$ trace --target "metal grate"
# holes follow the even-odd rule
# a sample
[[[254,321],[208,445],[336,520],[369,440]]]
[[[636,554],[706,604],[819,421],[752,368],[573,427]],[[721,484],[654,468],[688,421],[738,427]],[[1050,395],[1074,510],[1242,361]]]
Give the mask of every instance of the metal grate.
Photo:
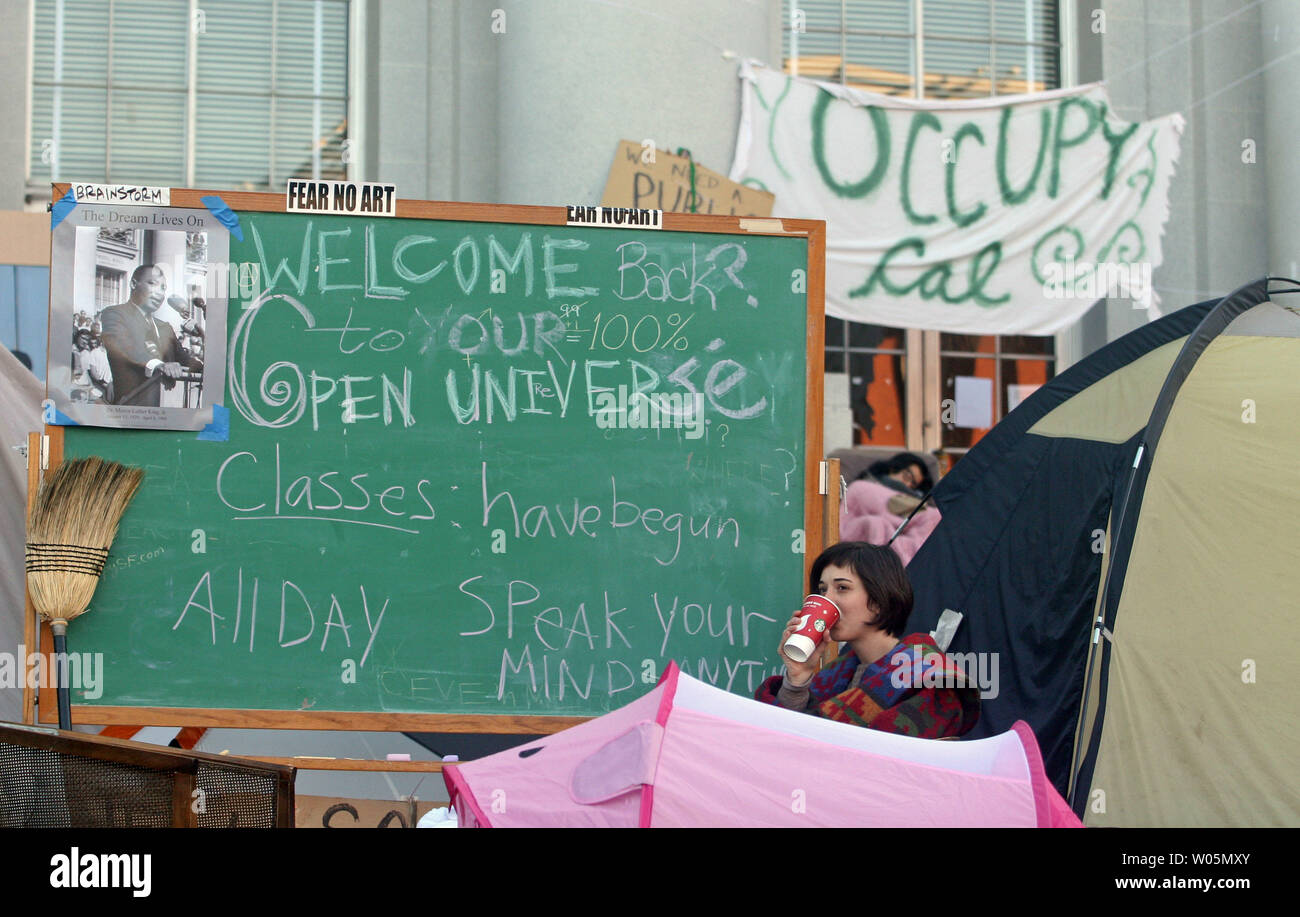
[[[0,744],[0,827],[29,827],[52,828],[83,827],[170,827],[172,819],[173,774],[120,763],[78,757],[42,748],[33,748]]]
[[[199,827],[271,828],[275,826],[276,810],[276,781],[273,775],[213,767],[200,762],[196,775],[195,787],[202,795],[197,819]]]
[[[77,734],[0,725],[0,828],[166,827],[177,826],[258,828],[292,827],[294,769],[222,757]]]

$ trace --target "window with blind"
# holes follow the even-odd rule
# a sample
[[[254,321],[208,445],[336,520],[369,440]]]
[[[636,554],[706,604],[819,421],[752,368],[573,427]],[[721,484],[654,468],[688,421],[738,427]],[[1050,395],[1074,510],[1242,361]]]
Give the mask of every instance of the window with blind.
[[[784,54],[787,71],[811,78],[844,83],[880,93],[940,99],[981,97],[1039,91],[1059,87],[1060,46],[1056,0],[797,0],[785,0]],[[924,72],[924,90],[918,93],[918,72]]]
[[[347,138],[348,0],[34,0],[30,181],[78,180],[217,187],[251,190],[276,189],[291,177],[346,178],[343,147]]]
[[[1058,0],[784,0],[783,46],[786,72],[818,80],[836,82],[883,94],[932,99],[974,98],[1042,91],[1061,86]],[[825,371],[847,374],[857,443],[963,453],[990,428],[957,427],[951,409],[959,376],[987,379],[994,423],[1055,373],[1055,339],[922,333],[827,318]]]

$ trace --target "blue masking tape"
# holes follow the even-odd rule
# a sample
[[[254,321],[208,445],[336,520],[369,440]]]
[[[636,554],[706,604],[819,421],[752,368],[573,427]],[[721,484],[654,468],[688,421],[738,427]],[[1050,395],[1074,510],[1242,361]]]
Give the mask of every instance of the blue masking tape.
[[[221,404],[213,405],[213,420],[197,434],[197,439],[203,441],[222,442],[229,441],[230,411]]]
[[[52,408],[53,420],[47,421],[53,425],[68,426],[76,426],[80,424],[63,413],[56,408]]]
[[[55,229],[72,211],[77,205],[77,201],[73,192],[71,189],[58,201],[53,204],[51,210],[51,232]]]
[[[243,236],[238,216],[224,201],[219,195],[209,195],[201,198],[201,201],[219,222],[223,224],[238,241],[243,242]]]

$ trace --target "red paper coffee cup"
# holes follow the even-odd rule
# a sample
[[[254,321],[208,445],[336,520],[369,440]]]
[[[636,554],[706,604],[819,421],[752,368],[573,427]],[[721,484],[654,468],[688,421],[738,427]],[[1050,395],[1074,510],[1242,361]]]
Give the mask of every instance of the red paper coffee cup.
[[[809,595],[803,603],[802,614],[796,630],[787,640],[783,648],[786,655],[791,659],[800,663],[806,662],[825,636],[838,620],[840,616],[840,611],[837,605],[830,599],[820,595]]]

